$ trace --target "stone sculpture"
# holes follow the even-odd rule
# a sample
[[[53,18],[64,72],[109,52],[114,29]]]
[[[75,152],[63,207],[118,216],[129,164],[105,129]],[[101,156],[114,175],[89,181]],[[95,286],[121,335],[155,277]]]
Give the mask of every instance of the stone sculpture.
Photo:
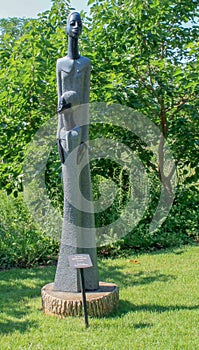
[[[58,125],[57,136],[59,153],[62,165],[63,186],[64,194],[64,210],[62,235],[60,251],[54,284],[54,291],[71,292],[80,292],[80,283],[78,271],[69,267],[68,256],[72,254],[84,253],[90,255],[94,267],[85,270],[85,284],[86,290],[96,290],[99,286],[95,240],[94,216],[92,205],[92,194],[91,187],[90,170],[88,158],[88,108],[90,84],[90,76],[91,64],[89,59],[79,55],[78,46],[78,39],[82,30],[82,22],[79,12],[71,12],[68,18],[66,31],[68,36],[68,55],[57,60],[58,109]],[[73,204],[77,202],[77,207]]]

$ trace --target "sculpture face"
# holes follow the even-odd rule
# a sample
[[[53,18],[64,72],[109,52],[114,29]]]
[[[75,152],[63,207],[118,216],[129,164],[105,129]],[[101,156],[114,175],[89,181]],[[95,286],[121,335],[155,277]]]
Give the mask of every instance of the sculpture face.
[[[70,37],[77,38],[79,37],[82,31],[82,23],[81,18],[79,14],[80,13],[74,12],[69,16],[67,24],[67,33]]]

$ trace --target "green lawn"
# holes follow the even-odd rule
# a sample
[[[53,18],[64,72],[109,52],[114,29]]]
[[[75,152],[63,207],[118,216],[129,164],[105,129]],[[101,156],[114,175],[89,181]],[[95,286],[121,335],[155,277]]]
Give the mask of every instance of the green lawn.
[[[199,349],[199,285],[198,281],[199,263],[199,247],[193,246],[150,254],[143,254],[126,258],[111,259],[99,261],[100,274],[101,280],[116,282],[120,288],[120,307],[116,312],[108,317],[89,319],[90,327],[85,330],[83,318],[71,318],[63,319],[47,316],[42,313],[40,291],[42,286],[54,280],[55,267],[51,267],[27,269],[16,269],[0,272],[0,349],[22,349],[27,350],[47,349],[51,350],[78,349],[117,350],[124,349],[165,350],[169,349],[190,350]],[[135,264],[134,259],[138,259],[139,263]]]

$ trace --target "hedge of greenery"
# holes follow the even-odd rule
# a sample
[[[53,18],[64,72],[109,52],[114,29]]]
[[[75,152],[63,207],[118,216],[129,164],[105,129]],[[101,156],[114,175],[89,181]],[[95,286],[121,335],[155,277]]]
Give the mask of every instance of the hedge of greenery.
[[[58,253],[58,243],[41,231],[31,217],[25,205],[21,194],[16,198],[12,195],[7,195],[5,191],[0,191],[0,269],[14,267],[14,266],[23,267],[30,267],[34,265],[45,264],[51,264],[56,261]]]
[[[199,83],[197,74],[199,67],[198,32],[198,5],[196,1],[180,1],[166,0],[153,2],[124,0],[118,12],[118,3],[114,0],[90,0],[91,16],[82,15],[84,26],[80,44],[80,52],[92,60],[90,102],[103,101],[109,104],[115,103],[129,107],[141,113],[160,128],[172,151],[178,175],[178,186],[173,206],[166,220],[160,229],[152,233],[147,231],[158,203],[160,192],[160,178],[166,178],[168,184],[171,184],[172,169],[164,173],[164,142],[159,143],[159,159],[155,161],[147,145],[129,132],[115,128],[110,124],[94,125],[90,128],[91,138],[111,138],[123,143],[136,153],[151,178],[151,202],[138,226],[120,241],[98,250],[104,254],[123,252],[126,249],[155,249],[198,241],[198,226],[199,218],[197,210],[199,201],[198,186]],[[39,128],[56,113],[57,105],[56,76],[55,68],[57,58],[63,57],[67,51],[67,40],[65,32],[66,18],[70,8],[69,0],[52,0],[52,8],[34,19],[0,19],[1,66],[0,93],[0,161],[0,267],[29,266],[36,264],[50,263],[56,260],[59,244],[50,237],[33,221],[23,201],[22,192],[23,164],[28,145]],[[100,178],[103,185],[108,177],[116,183],[118,189],[116,199],[110,208],[95,217],[97,226],[113,222],[120,214],[128,200],[129,191],[128,180],[125,171],[111,162],[97,160],[91,164],[94,193],[94,199],[100,195]],[[63,201],[61,197],[60,162],[52,156],[49,160],[46,172],[46,186],[53,205],[61,208]]]
[[[24,201],[21,193],[15,198],[13,194],[7,195],[5,191],[0,191],[0,268],[8,268],[16,266],[21,267],[29,267],[34,265],[49,264],[55,263],[57,259],[59,248],[59,243],[49,236],[41,229],[30,215]],[[198,231],[199,214],[197,209],[198,207],[198,197],[194,189],[191,187],[177,193],[174,204],[165,222],[160,229],[153,233],[148,234],[148,228],[150,221],[150,211],[154,208],[149,208],[137,227],[126,236],[119,240],[111,244],[98,248],[98,253],[104,256],[125,254],[131,251],[153,250],[176,246],[193,242],[198,242],[199,238]],[[112,208],[112,212],[105,211],[101,217],[96,220],[98,226],[107,223],[118,215],[118,206]]]

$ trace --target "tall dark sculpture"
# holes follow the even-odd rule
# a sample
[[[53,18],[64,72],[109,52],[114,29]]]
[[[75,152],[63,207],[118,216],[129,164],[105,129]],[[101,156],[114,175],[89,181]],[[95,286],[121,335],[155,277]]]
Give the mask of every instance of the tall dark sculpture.
[[[64,207],[63,224],[61,244],[59,257],[54,284],[54,290],[61,291],[76,292],[80,292],[80,283],[78,271],[69,267],[68,256],[72,254],[83,253],[89,254],[93,263],[93,267],[85,270],[85,285],[87,290],[95,290],[99,287],[96,251],[95,244],[95,238],[94,217],[92,205],[92,197],[90,171],[88,157],[88,108],[90,84],[90,76],[91,64],[89,59],[79,55],[78,46],[78,39],[82,30],[82,23],[79,12],[72,12],[68,18],[66,31],[68,36],[68,55],[57,60],[58,109],[58,125],[57,136],[59,152],[62,165],[63,186],[64,194]]]

